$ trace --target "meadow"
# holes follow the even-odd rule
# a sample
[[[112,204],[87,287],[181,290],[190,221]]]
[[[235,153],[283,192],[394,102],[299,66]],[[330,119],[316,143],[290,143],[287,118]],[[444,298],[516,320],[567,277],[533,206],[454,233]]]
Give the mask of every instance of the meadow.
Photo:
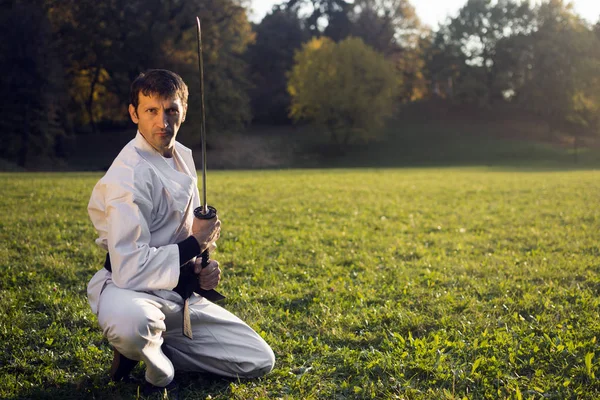
[[[183,399],[599,399],[600,350],[597,337],[600,333],[600,207],[600,172],[592,170],[557,170],[471,167],[459,168],[355,169],[209,172],[209,203],[217,208],[224,227],[215,258],[221,262],[224,277],[219,290],[229,298],[224,306],[244,319],[270,343],[278,359],[273,373],[259,380],[234,380],[199,374],[178,374]],[[94,245],[95,234],[86,213],[87,200],[100,173],[4,173],[0,177],[0,398],[123,399],[140,398],[137,385],[109,382],[107,372],[113,355],[85,299],[87,281],[101,266],[105,254]],[[134,375],[144,377],[139,366]]]

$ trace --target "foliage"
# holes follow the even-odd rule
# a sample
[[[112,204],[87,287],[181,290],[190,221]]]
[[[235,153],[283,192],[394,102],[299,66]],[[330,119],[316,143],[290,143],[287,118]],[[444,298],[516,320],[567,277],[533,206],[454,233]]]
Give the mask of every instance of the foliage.
[[[394,63],[400,77],[401,87],[401,101],[406,102],[416,101],[425,97],[428,91],[424,73],[425,61],[424,52],[428,44],[424,39],[429,33],[427,29],[422,26],[413,6],[406,0],[361,0],[354,2],[354,7],[350,18],[352,22],[350,35],[361,38],[368,45],[385,55],[387,59]]]
[[[597,33],[574,12],[572,6],[561,0],[546,1],[533,8],[526,1],[504,0],[493,2],[489,0],[469,0],[456,17],[452,19],[437,32],[427,53],[427,71],[436,95],[452,99],[456,102],[489,106],[508,101],[515,102],[547,119],[555,130],[574,134],[576,143],[580,136],[596,134],[600,131],[598,115],[600,111],[598,77],[600,73],[600,42]]]
[[[392,65],[358,38],[349,38],[337,44],[326,38],[310,40],[295,56],[295,65],[290,75],[288,89],[292,99],[291,115],[296,121],[307,120],[324,130],[327,140],[336,145],[345,146],[353,142],[362,141],[366,142],[379,137],[386,118],[392,114],[398,81]]]
[[[198,119],[199,102],[196,93],[199,86],[195,15],[199,16],[202,20],[207,116],[207,123],[210,129],[224,129],[243,125],[250,120],[249,99],[247,93],[246,65],[242,56],[247,46],[254,38],[243,7],[233,0],[222,0],[173,2],[162,0],[113,0],[102,2],[87,0],[47,0],[50,4],[50,14],[58,37],[62,40],[68,62],[72,96],[79,106],[79,112],[87,116],[78,120],[82,124],[103,119],[128,119],[127,110],[129,86],[134,78],[142,71],[152,68],[172,69],[182,75],[190,88],[190,119],[194,121]]]
[[[447,25],[441,27],[438,35],[450,49],[459,49],[464,59],[464,64],[460,66],[460,75],[453,89],[456,96],[462,97],[462,101],[486,104],[490,104],[495,100],[502,99],[502,91],[506,87],[498,87],[498,75],[503,72],[499,66],[504,61],[499,58],[498,46],[500,41],[516,35],[528,34],[531,30],[532,13],[528,1],[502,0],[495,2],[491,0],[469,0],[460,10],[456,17],[451,19]]]
[[[206,49],[204,61],[207,110],[207,122],[212,129],[217,130],[238,129],[249,123],[251,119],[250,99],[248,93],[251,84],[248,80],[247,70],[248,66],[244,58],[244,54],[249,44],[253,43],[255,37],[247,17],[245,8],[234,0],[196,0],[192,9],[197,12],[207,29],[203,36]],[[187,80],[193,90],[195,82],[199,86],[197,68],[193,68],[189,73]],[[196,101],[200,98],[195,96]],[[199,110],[199,106],[194,109]]]
[[[413,6],[406,0],[356,0],[354,4],[353,12],[351,17],[353,24],[350,34],[359,37],[368,45],[387,56],[399,53],[404,48],[415,47],[418,43],[421,25],[420,21]]]
[[[579,17],[574,14],[570,6],[566,5],[560,0],[554,0],[540,6],[537,12],[538,29],[530,38],[531,58],[528,75],[520,93],[520,100],[524,105],[551,120],[556,128],[565,127],[577,137],[585,134],[600,133],[598,114],[600,110],[600,82],[598,78],[600,71],[600,40]]]
[[[466,62],[466,58],[458,45],[447,40],[447,34],[445,34],[445,27],[441,26],[437,33],[433,35],[429,38],[431,42],[425,49],[425,65],[426,75],[431,87],[431,93],[435,98],[454,99],[454,82],[458,81],[462,75]]]
[[[31,6],[20,1],[3,2],[0,17],[0,36],[5,39],[0,42],[0,96],[4,99],[0,112],[0,129],[2,133],[0,141],[0,157],[15,162],[22,167],[27,167],[43,158],[51,158],[56,155],[63,156],[61,145],[65,136],[69,133],[69,120],[64,116],[68,106],[63,71],[56,47],[51,38],[51,27],[41,8]]]
[[[262,123],[288,123],[291,104],[286,75],[294,66],[294,52],[310,37],[326,37],[337,43],[356,36],[391,62],[396,70],[396,105],[403,105],[440,96],[459,104],[498,110],[508,101],[544,117],[557,131],[572,133],[575,147],[583,137],[600,133],[600,53],[600,22],[593,25],[582,20],[565,0],[546,0],[534,3],[524,0],[470,0],[434,34],[421,24],[409,0],[290,0],[282,3],[253,29],[246,16],[247,0],[105,0],[5,0],[1,2],[0,31],[6,39],[0,45],[0,94],[11,99],[0,111],[2,160],[31,168],[44,168],[43,159],[51,159],[56,167],[74,140],[70,133],[85,133],[108,127],[120,129],[130,125],[127,109],[129,85],[140,72],[149,68],[169,68],[181,74],[190,87],[190,109],[182,137],[191,147],[197,145],[200,120],[194,15],[201,16],[203,27],[207,129],[214,133],[241,129],[253,120]],[[359,126],[360,132],[335,133],[338,144],[367,136],[364,117],[350,107],[344,106],[346,115],[333,115],[325,126]],[[348,90],[331,92],[314,100],[324,103],[339,93],[356,93],[353,84],[345,85]],[[312,78],[300,85],[308,87],[316,83]],[[352,101],[340,95],[342,105]],[[330,85],[343,83],[336,77]]]
[[[250,92],[254,121],[265,123],[289,123],[288,115],[290,106],[290,97],[286,90],[287,84],[286,74],[293,68],[294,54],[308,38],[308,34],[303,28],[300,20],[296,14],[282,7],[274,10],[269,14],[255,27],[256,41],[248,47],[247,57],[251,74],[250,79],[253,87]]]
[[[338,41],[346,37],[350,23],[348,14],[352,7],[351,1],[343,0],[287,0],[286,9],[296,13],[302,13],[304,9],[311,9],[305,19],[305,27],[312,35],[319,36],[323,31],[328,29],[330,31],[325,35],[331,36]]]
[[[313,12],[303,17],[304,24],[314,36],[323,35],[337,42],[351,36],[360,38],[368,45],[384,55],[388,60],[395,64],[401,87],[401,96],[399,100],[403,102],[415,101],[425,97],[428,91],[424,71],[425,58],[424,53],[427,43],[423,40],[429,33],[428,29],[422,26],[414,8],[408,0],[357,0],[351,4],[345,1],[333,0],[294,0],[288,2],[287,9],[292,11],[299,15],[310,4]]]
[[[244,7],[238,0],[183,1],[149,0],[109,0],[100,2],[89,0],[37,0],[32,3],[19,0],[2,1],[1,29],[3,40],[0,46],[0,95],[11,99],[0,111],[2,134],[0,156],[23,166],[40,167],[41,159],[67,155],[66,139],[74,124],[77,133],[89,126],[95,133],[98,122],[104,122],[119,125],[129,121],[127,110],[130,83],[139,73],[150,68],[172,69],[182,75],[190,87],[190,105],[187,126],[199,125],[199,79],[197,55],[195,15],[199,15],[203,23],[203,39],[207,117],[207,124],[210,130],[225,130],[241,127],[250,121],[251,113],[248,94],[247,66],[243,56],[248,45],[254,38]]]
[[[467,169],[335,170],[248,172],[218,172],[211,176],[214,203],[225,227],[215,256],[223,268],[222,292],[229,297],[225,307],[245,320],[271,344],[278,359],[273,373],[259,380],[231,380],[195,374],[177,373],[184,399],[247,399],[252,398],[317,399],[349,398],[468,399],[528,399],[595,399],[600,396],[598,335],[599,319],[600,255],[596,234],[600,211],[592,205],[600,192],[599,172]],[[85,301],[86,282],[101,265],[104,255],[94,243],[95,235],[86,213],[87,198],[100,174],[1,174],[0,222],[0,341],[0,398],[136,399],[137,385],[109,383],[107,375],[112,353]],[[143,380],[141,368],[134,375]]]
[[[428,38],[425,36],[418,40],[417,45],[403,49],[397,54],[389,58],[395,64],[397,72],[400,76],[400,100],[404,103],[415,102],[427,98],[430,94],[429,84],[426,77],[426,56],[429,46]]]

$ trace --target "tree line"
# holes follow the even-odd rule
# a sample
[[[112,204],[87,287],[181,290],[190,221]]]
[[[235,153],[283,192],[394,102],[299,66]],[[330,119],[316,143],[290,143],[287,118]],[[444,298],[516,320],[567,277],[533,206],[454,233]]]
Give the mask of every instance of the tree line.
[[[210,131],[240,130],[252,123],[279,124],[306,121],[322,127],[327,139],[340,146],[376,138],[385,122],[400,106],[430,99],[491,109],[504,104],[515,104],[577,135],[596,134],[600,129],[600,21],[594,25],[584,21],[564,0],[547,0],[537,5],[517,0],[468,0],[455,16],[446,20],[435,32],[422,24],[409,0],[289,0],[278,5],[257,24],[249,22],[246,1],[242,0],[4,0],[0,1],[0,77],[2,145],[0,157],[27,167],[38,156],[67,157],[69,139],[74,135],[128,126],[126,109],[130,82],[141,72],[149,68],[166,68],[178,72],[191,88],[189,124],[197,123],[199,77],[197,69],[195,15],[202,19],[203,34],[207,124]]]

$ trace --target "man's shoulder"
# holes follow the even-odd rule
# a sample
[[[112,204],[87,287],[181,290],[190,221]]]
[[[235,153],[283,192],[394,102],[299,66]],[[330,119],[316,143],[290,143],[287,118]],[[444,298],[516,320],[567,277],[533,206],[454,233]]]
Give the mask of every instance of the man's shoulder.
[[[178,152],[191,155],[192,151],[192,150],[181,143],[177,141],[175,143],[175,147]]]
[[[131,187],[136,186],[136,182],[139,183],[147,181],[153,171],[151,166],[139,153],[134,145],[133,140],[124,147],[114,160],[102,179],[106,184],[118,184]]]

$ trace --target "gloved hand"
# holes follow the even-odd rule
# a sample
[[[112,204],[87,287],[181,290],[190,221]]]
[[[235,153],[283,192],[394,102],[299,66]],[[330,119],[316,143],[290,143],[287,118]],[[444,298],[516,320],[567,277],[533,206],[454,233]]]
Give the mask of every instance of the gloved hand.
[[[210,260],[208,264],[205,268],[202,268],[201,263],[201,259],[202,258],[198,257],[195,262],[194,267],[194,271],[198,276],[200,288],[204,290],[211,290],[215,288],[219,284],[221,277],[221,271],[219,267],[219,263],[215,260]]]

